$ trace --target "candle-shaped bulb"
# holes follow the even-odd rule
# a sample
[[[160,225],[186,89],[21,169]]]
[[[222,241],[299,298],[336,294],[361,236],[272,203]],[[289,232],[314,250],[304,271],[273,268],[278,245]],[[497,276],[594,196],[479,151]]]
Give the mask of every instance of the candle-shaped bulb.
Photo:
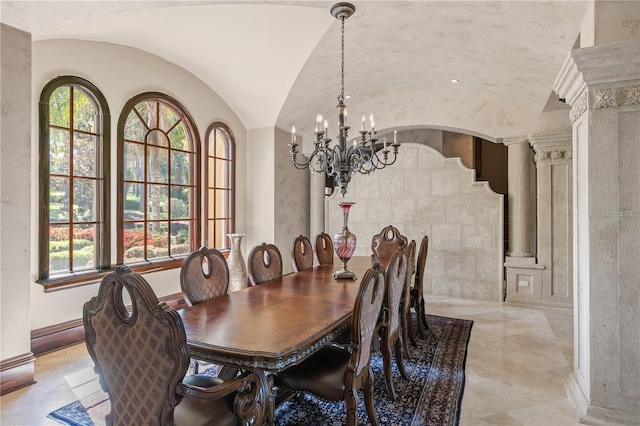
[[[324,125],[325,133],[328,129],[328,122],[325,118],[324,123]]]
[[[373,135],[374,131],[375,125],[373,114],[370,114],[369,118],[370,120],[370,131]]]
[[[364,132],[365,130],[365,120],[366,122],[365,114],[362,115],[362,120],[361,131]]]
[[[394,130],[394,144],[397,145],[397,130]]]
[[[295,136],[296,129],[294,125],[293,127],[292,125],[291,134],[292,143],[295,143],[296,139],[296,134]]]
[[[322,115],[320,114],[318,114],[316,118],[317,123],[322,123],[323,119]]]

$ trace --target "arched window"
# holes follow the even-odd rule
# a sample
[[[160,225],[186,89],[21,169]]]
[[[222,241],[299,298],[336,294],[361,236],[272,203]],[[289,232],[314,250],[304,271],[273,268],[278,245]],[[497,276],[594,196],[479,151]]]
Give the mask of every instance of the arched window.
[[[206,247],[229,248],[227,234],[235,231],[235,211],[234,207],[235,201],[235,171],[234,154],[235,142],[231,131],[228,126],[220,122],[217,122],[208,127],[206,138],[207,161],[205,167],[206,193],[206,210],[205,215],[207,219],[205,241]]]
[[[184,255],[197,247],[200,237],[199,207],[200,203],[200,173],[199,140],[195,125],[187,111],[180,103],[168,96],[160,93],[143,93],[129,100],[123,109],[118,126],[118,263],[133,264],[163,263],[168,267],[179,266]]]
[[[39,282],[48,282],[47,286],[56,281],[63,285],[70,281],[82,281],[79,277],[110,268],[109,208],[110,120],[109,108],[103,95],[92,83],[77,77],[65,76],[56,78],[47,84],[41,94],[39,109],[40,136],[40,203],[42,207],[39,223],[40,228],[39,247]]]

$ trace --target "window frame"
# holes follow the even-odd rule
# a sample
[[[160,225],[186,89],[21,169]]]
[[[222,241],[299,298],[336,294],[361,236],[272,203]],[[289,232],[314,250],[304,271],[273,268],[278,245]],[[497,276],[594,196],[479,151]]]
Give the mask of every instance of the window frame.
[[[208,126],[205,136],[204,154],[205,160],[204,178],[205,184],[203,185],[204,191],[204,204],[205,208],[204,215],[206,223],[204,225],[204,240],[206,245],[209,241],[209,220],[215,220],[215,205],[212,212],[209,211],[209,194],[210,190],[209,181],[209,173],[216,173],[209,170],[209,159],[219,157],[210,157],[210,139],[217,129],[227,134],[227,147],[229,151],[229,156],[228,160],[230,165],[229,172],[229,225],[229,232],[234,234],[236,222],[236,210],[235,206],[236,196],[236,149],[235,138],[229,126],[223,122],[217,121]],[[215,247],[220,250],[229,250],[231,247]]]
[[[194,154],[193,168],[189,171],[194,183],[189,210],[194,212],[193,219],[193,227],[189,236],[190,251],[197,249],[201,240],[201,217],[200,213],[202,208],[201,185],[202,176],[201,159],[201,143],[198,131],[192,116],[180,102],[167,94],[159,92],[145,92],[137,95],[128,100],[121,111],[117,127],[117,207],[116,215],[117,219],[116,229],[117,251],[117,264],[124,264],[124,189],[125,181],[124,177],[125,167],[124,154],[125,140],[124,135],[126,122],[129,115],[140,102],[147,101],[159,102],[169,104],[171,109],[177,112],[185,126],[185,131],[189,133]],[[125,264],[132,270],[136,272],[157,271],[177,268],[181,266],[184,258],[188,253],[173,256],[169,253],[166,257],[151,259],[145,259],[138,262]],[[144,185],[148,183],[148,177],[145,176]],[[147,212],[145,212],[145,224],[147,220]],[[171,182],[166,185],[171,189]],[[148,145],[145,140],[144,147]]]
[[[112,270],[111,255],[110,171],[111,163],[111,116],[109,106],[103,94],[93,83],[80,77],[67,75],[54,78],[46,84],[41,92],[39,103],[39,201],[41,208],[39,219],[38,258],[38,278],[36,282],[43,285],[46,291],[96,282],[107,272]],[[95,210],[97,235],[94,235],[94,245],[96,264],[94,269],[51,274],[49,258],[50,196],[50,105],[51,96],[58,88],[68,86],[82,91],[95,102],[97,108],[96,139],[96,159],[99,163],[96,168],[96,191]],[[68,220],[73,224],[73,214]],[[73,131],[73,122],[70,122],[71,131]],[[72,155],[69,161],[74,161]]]

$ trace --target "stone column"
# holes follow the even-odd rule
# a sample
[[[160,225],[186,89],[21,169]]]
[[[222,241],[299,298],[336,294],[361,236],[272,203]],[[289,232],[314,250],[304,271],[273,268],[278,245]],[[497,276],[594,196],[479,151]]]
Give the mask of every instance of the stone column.
[[[572,141],[570,132],[565,134],[539,135],[530,136],[530,140],[535,152],[534,160],[536,165],[537,193],[537,263],[545,268],[542,273],[542,290],[539,301],[541,305],[571,308],[573,303],[572,225],[573,221],[572,186],[573,173],[572,160]]]
[[[527,137],[519,137],[515,138],[506,138],[503,143],[508,147],[508,190],[509,212],[509,248],[507,256],[514,257],[531,257],[530,240],[531,233],[530,210],[530,184],[529,180],[531,157],[529,142]]]
[[[571,105],[570,117],[573,129],[574,240],[574,365],[571,383],[571,395],[584,412],[583,424],[637,424],[640,414],[640,338],[638,331],[640,314],[640,142],[640,39],[635,39],[586,48],[574,49],[565,63],[554,85],[554,90]],[[625,6],[627,2],[615,2]]]
[[[541,272],[542,266],[537,265],[530,248],[532,224],[530,219],[532,206],[531,197],[530,165],[532,161],[532,157],[528,137],[505,138],[503,142],[508,148],[508,243],[509,249],[505,260],[506,274],[506,288],[505,301],[512,303],[520,303],[529,304],[540,299],[542,292],[542,277]]]

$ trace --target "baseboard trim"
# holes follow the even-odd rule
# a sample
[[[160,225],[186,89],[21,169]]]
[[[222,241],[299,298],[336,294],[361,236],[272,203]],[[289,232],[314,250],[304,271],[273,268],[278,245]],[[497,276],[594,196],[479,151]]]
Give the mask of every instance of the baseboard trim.
[[[11,392],[35,383],[35,355],[31,352],[4,360],[0,362],[0,395],[4,395]]]
[[[84,329],[82,319],[74,320],[31,331],[31,349],[35,356],[39,356],[65,348],[80,343],[84,341]]]
[[[53,352],[71,346],[84,342],[84,328],[82,319],[77,319],[31,331],[31,349],[34,355],[38,356]],[[181,293],[176,293],[159,298],[159,302],[164,302],[175,309],[180,309],[186,306]]]

